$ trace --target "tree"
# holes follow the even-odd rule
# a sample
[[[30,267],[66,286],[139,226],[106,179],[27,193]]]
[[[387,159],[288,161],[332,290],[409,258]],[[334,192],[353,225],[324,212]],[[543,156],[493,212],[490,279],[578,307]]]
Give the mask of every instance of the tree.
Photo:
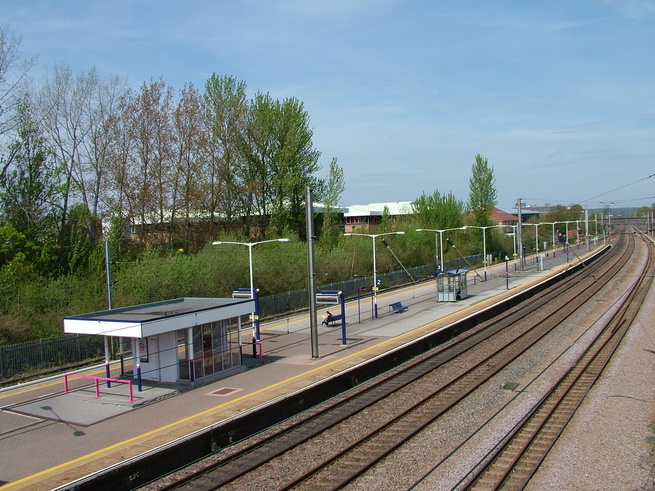
[[[12,224],[20,232],[34,231],[43,228],[42,221],[44,217],[51,214],[51,207],[56,204],[55,193],[57,173],[42,135],[31,113],[30,103],[26,99],[17,109],[17,119],[16,138],[9,146],[9,151],[13,156],[13,161],[0,183],[2,194],[2,215],[4,220]]]
[[[118,250],[122,240],[123,232],[131,223],[134,206],[132,198],[132,183],[130,179],[130,159],[133,143],[130,137],[130,128],[133,92],[128,90],[119,95],[117,115],[112,125],[111,130],[113,134],[112,143],[109,149],[106,188],[103,194],[106,208],[109,216],[109,230],[104,230],[105,240],[109,234],[113,250]]]
[[[487,226],[491,224],[491,217],[494,207],[497,203],[497,194],[495,186],[495,180],[493,168],[488,166],[488,159],[478,154],[475,157],[475,162],[472,167],[472,176],[469,180],[470,195],[469,198],[469,209],[473,215],[474,225]]]
[[[252,207],[252,196],[246,191],[248,178],[245,154],[246,128],[248,112],[248,105],[246,95],[246,83],[230,76],[219,76],[212,74],[205,86],[204,102],[205,106],[205,121],[207,136],[207,159],[208,195],[207,204],[212,216],[216,213],[227,223],[233,222],[234,217],[245,211],[247,224]]]
[[[4,175],[0,180],[0,218],[25,239],[18,242],[29,248],[22,251],[28,259],[35,262],[46,259],[48,255],[46,251],[57,241],[57,227],[59,220],[58,214],[61,209],[61,193],[58,185],[59,171],[47,147],[40,128],[34,117],[32,104],[26,95],[21,104],[17,107],[16,124],[16,137],[9,147],[9,152],[12,156],[11,166],[7,168]],[[44,271],[52,272],[54,264],[40,264]],[[43,244],[43,249],[40,253],[36,244]]]
[[[79,223],[90,240],[92,247],[96,245],[98,238],[100,216],[109,210],[109,203],[113,201],[110,195],[113,187],[109,181],[110,167],[115,154],[117,128],[120,118],[120,101],[125,89],[125,81],[117,77],[111,77],[106,81],[99,78],[93,68],[87,75],[91,88],[86,104],[87,122],[89,130],[82,142],[80,165],[75,174],[75,180],[82,198],[82,202],[86,209],[86,219]]]
[[[177,213],[181,213],[183,221],[182,239],[186,248],[191,247],[191,239],[190,232],[193,214],[201,211],[200,203],[202,198],[202,171],[207,139],[204,131],[202,98],[192,84],[187,84],[183,89],[173,115],[173,120],[175,161],[173,169],[172,186],[171,220],[175,221]]]
[[[63,64],[55,66],[52,76],[45,81],[39,94],[38,106],[45,125],[46,136],[54,156],[61,170],[61,181],[62,197],[58,240],[63,261],[65,261],[68,243],[65,239],[69,207],[79,196],[80,183],[76,186],[74,180],[81,175],[83,141],[90,128],[87,119],[88,100],[96,80],[94,75],[87,77],[82,74],[75,76],[69,67]]]
[[[420,226],[426,228],[441,229],[462,227],[462,216],[464,205],[462,201],[457,199],[452,193],[443,195],[436,189],[431,196],[423,194],[418,198],[412,202],[413,211]]]
[[[388,207],[389,206],[384,205],[379,225],[377,229],[378,233],[384,233],[392,231],[393,227],[393,218]]]
[[[309,117],[302,103],[293,97],[280,102],[272,99],[269,94],[258,93],[250,106],[247,130],[247,169],[248,191],[252,193],[260,217],[270,217],[270,223],[280,234],[287,230],[302,237],[305,233],[305,191],[307,186],[315,187],[319,181],[311,175],[321,168],[317,163],[320,153],[313,148],[312,139],[313,132],[309,126]],[[266,229],[268,224],[265,218],[261,225],[262,231]]]
[[[584,208],[580,205],[575,204],[570,206],[558,205],[549,209],[548,213],[544,215],[542,221],[549,222],[561,222],[578,220],[584,217]]]
[[[258,92],[249,105],[246,127],[246,163],[245,176],[248,194],[247,209],[248,215],[255,214],[260,218],[260,224],[262,231],[268,227],[268,218],[271,213],[272,193],[272,176],[277,148],[277,144],[275,140],[275,113],[276,101],[267,93]]]
[[[276,145],[276,150],[272,175],[273,205],[271,223],[280,231],[290,230],[302,238],[305,234],[305,196],[306,187],[314,187],[317,181],[312,175],[321,168],[318,162],[321,153],[313,148],[312,137],[314,132],[309,126],[309,115],[304,109],[304,105],[295,98],[288,98],[275,105],[276,123],[275,129]]]
[[[128,199],[132,208],[130,216],[140,222],[142,233],[138,236],[142,242],[146,240],[147,234],[161,233],[170,226],[170,208],[172,197],[171,171],[173,167],[174,156],[173,152],[172,107],[172,88],[161,79],[148,84],[144,83],[138,93],[129,98],[128,116],[128,135],[131,142],[131,150],[128,155],[127,168]]]
[[[322,241],[329,249],[333,247],[338,236],[338,232],[334,227],[337,215],[334,211],[341,199],[341,195],[345,189],[344,171],[337,163],[337,158],[333,158],[330,164],[329,174],[324,187],[321,198],[324,206]]]
[[[17,110],[22,98],[21,85],[25,80],[29,71],[34,64],[34,59],[21,60],[20,54],[21,39],[6,28],[0,27],[0,135],[4,135],[15,128],[19,123],[20,114]],[[10,151],[8,158],[4,159],[0,168],[0,178],[2,178],[13,159]]]

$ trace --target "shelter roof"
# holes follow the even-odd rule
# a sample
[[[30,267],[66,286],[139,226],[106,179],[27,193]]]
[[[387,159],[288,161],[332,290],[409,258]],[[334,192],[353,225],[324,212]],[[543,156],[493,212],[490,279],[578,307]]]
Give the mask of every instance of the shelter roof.
[[[455,269],[445,270],[442,274],[453,276],[467,274],[470,270],[462,268],[459,268]]]
[[[254,311],[254,300],[248,299],[218,298],[178,298],[170,300],[65,317],[64,322],[64,332],[71,333],[96,334],[139,338],[163,333],[247,314]]]

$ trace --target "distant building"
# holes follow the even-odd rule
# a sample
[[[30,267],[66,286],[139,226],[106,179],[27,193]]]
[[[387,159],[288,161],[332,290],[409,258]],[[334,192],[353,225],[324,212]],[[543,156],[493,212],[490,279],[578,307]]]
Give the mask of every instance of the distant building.
[[[546,212],[539,210],[527,208],[521,208],[521,219],[522,223],[526,223],[534,219],[538,220],[542,214],[546,213]],[[516,208],[511,211],[518,217],[518,211]]]
[[[348,233],[355,231],[365,233],[375,233],[381,222],[385,206],[388,208],[389,214],[393,219],[413,214],[412,201],[403,201],[401,202],[373,203],[366,205],[357,205],[347,206],[343,214],[345,221],[344,231]]]
[[[491,220],[495,225],[504,225],[509,227],[518,225],[518,216],[504,211],[494,207],[492,211]]]
[[[344,220],[340,226],[338,221],[333,225],[346,233],[356,232],[367,233],[375,233],[379,227],[386,207],[392,220],[398,221],[414,214],[414,210],[411,201],[396,201],[333,207],[333,212],[337,214],[337,220]],[[171,220],[170,213],[164,213],[163,222],[161,216],[148,216],[143,224],[138,218],[134,218],[125,230],[124,236],[125,240],[138,240],[148,243],[159,243],[166,240]],[[214,221],[201,213],[195,213],[189,220],[196,232],[205,229],[205,233],[209,232],[210,227],[216,227],[221,222],[219,217],[214,217]],[[510,226],[519,224],[517,215],[494,208],[491,217],[492,223]],[[539,217],[540,212],[526,209],[522,209],[523,221],[527,222],[534,217]],[[314,206],[314,213],[321,215],[325,210],[324,204],[316,202]],[[173,222],[178,223],[182,218],[178,215]]]

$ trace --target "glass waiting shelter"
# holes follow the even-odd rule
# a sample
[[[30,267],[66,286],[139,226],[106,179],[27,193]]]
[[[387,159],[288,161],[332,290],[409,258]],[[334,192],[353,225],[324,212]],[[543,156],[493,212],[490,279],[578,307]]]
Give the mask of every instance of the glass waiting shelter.
[[[131,341],[133,368],[132,374],[140,380],[175,383],[200,381],[207,382],[224,376],[227,372],[242,368],[242,351],[241,326],[255,310],[254,299],[210,298],[180,298],[169,300],[73,316],[64,317],[64,332],[69,333],[87,334],[125,338]]]
[[[469,270],[460,268],[456,269],[447,270],[437,275],[437,302],[454,302],[465,298],[468,296],[467,291],[467,274]]]

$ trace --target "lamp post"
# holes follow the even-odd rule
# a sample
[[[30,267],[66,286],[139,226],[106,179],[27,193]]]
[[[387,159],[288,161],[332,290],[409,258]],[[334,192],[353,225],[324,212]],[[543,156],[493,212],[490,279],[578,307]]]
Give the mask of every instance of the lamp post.
[[[373,289],[373,309],[372,318],[377,318],[377,293],[378,287],[377,282],[376,259],[376,250],[375,239],[378,237],[388,235],[404,235],[405,232],[400,231],[398,232],[390,232],[378,234],[345,233],[344,232],[344,236],[361,236],[368,237],[372,238],[373,250],[373,278],[374,282]]]
[[[213,242],[212,245],[242,245],[248,247],[249,253],[249,266],[250,288],[250,298],[254,299],[253,269],[252,248],[257,245],[266,243],[277,242],[290,242],[290,238],[281,238],[279,239],[274,239],[247,243],[243,242],[217,241]],[[254,341],[260,341],[260,337],[259,324],[256,318],[257,313],[253,312],[252,315],[253,337]]]
[[[566,235],[565,236],[565,245],[568,250],[569,244],[569,223],[576,223],[576,221],[565,221],[565,230]]]
[[[564,249],[567,255],[567,263],[568,261],[568,256],[570,244],[569,241],[569,223],[577,223],[575,222],[577,221],[573,220],[572,221],[568,221],[560,222],[558,223],[564,223],[565,225],[565,236]],[[576,231],[576,235],[577,237],[577,233]]]
[[[513,232],[510,234],[506,234],[508,235],[512,235],[513,237],[513,253],[515,272],[517,269],[517,235],[516,230],[518,226],[519,225],[510,225],[508,226],[512,227]]]
[[[457,230],[464,230],[466,227],[456,227],[458,228],[440,229],[416,229],[417,232],[423,232],[421,231],[430,232],[434,232],[439,234],[439,243],[438,245],[440,252],[440,272],[443,272],[444,265],[443,262],[443,233],[448,231]],[[435,242],[437,236],[435,234]]]
[[[539,250],[538,243],[538,227],[541,223],[525,223],[522,225],[527,226],[535,226],[535,261],[538,262],[538,254]]]
[[[552,231],[553,249],[553,257],[555,257],[555,224],[558,222],[540,222],[540,225],[552,225]]]
[[[483,226],[479,226],[470,225],[462,227],[464,229],[473,228],[477,228],[483,230],[483,254],[484,276],[484,281],[487,282],[487,266],[486,241],[486,229],[499,227],[504,225]]]

